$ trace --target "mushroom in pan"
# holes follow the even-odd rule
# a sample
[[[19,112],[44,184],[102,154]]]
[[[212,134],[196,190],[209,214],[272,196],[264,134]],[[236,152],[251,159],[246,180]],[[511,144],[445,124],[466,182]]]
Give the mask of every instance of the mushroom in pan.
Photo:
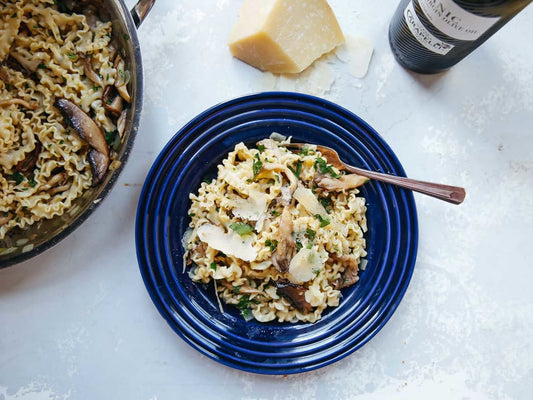
[[[115,67],[117,71],[117,79],[115,83],[116,88],[122,98],[129,103],[131,101],[131,97],[127,90],[127,85],[129,81],[129,72],[125,68],[125,63],[119,53],[115,60]]]
[[[60,98],[55,101],[55,106],[59,109],[66,120],[75,129],[79,136],[91,146],[88,157],[93,173],[93,187],[101,182],[109,166],[110,161],[109,154],[109,150],[103,133],[90,116],[75,104],[67,99]]]
[[[68,182],[68,178],[66,172],[60,172],[50,178],[46,184],[40,187],[40,191],[47,191],[51,195],[67,190],[70,186]]]
[[[18,163],[15,167],[16,170],[22,173],[27,173],[34,169],[36,163],[41,150],[41,145],[38,139],[35,143],[35,148],[31,152],[27,154],[25,158]]]
[[[84,69],[85,74],[92,82],[101,87],[103,87],[103,82],[99,75],[93,70],[91,62],[91,58],[87,57],[82,58]]]
[[[116,116],[120,116],[123,110],[123,101],[122,97],[118,94],[117,90],[114,86],[108,85],[104,90],[102,97],[102,102],[105,109],[109,111]]]

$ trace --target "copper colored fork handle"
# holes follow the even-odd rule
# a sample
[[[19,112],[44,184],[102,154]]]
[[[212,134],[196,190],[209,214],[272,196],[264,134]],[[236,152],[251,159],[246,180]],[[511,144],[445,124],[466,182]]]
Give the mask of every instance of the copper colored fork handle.
[[[392,184],[434,197],[454,204],[461,204],[466,196],[466,192],[464,188],[441,184],[415,180],[413,179],[380,173],[379,172],[369,171],[346,165],[345,168],[351,172],[376,180]]]

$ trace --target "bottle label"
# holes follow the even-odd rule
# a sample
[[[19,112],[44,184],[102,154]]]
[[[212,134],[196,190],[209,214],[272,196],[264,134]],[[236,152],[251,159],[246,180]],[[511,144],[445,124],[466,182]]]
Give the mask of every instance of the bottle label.
[[[420,43],[429,50],[440,55],[446,55],[454,46],[439,39],[426,29],[416,14],[412,1],[410,1],[404,11],[404,16],[409,29],[413,35],[418,41]]]
[[[427,19],[439,30],[443,33],[452,38],[468,41],[473,41],[477,39],[498,21],[502,17],[482,17],[469,12],[463,9],[451,0],[418,0],[419,4]]]

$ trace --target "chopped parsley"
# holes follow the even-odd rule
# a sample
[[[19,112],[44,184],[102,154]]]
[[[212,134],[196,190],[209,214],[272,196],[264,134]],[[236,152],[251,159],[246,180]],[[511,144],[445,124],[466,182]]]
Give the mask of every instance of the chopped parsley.
[[[329,173],[333,178],[337,178],[337,179],[341,177],[341,175],[336,172],[335,171],[332,166],[327,164],[326,160],[320,157],[318,157],[315,162],[314,165],[315,170],[319,170],[322,174],[326,174]]]
[[[319,199],[319,200],[322,205],[326,210],[328,213],[329,211],[328,209],[331,205],[331,199],[328,197],[323,197]]]
[[[278,242],[277,240],[273,240],[267,239],[265,242],[266,246],[268,246],[272,252],[275,250],[278,244]]]
[[[120,148],[121,140],[120,135],[117,133],[119,132],[115,130],[113,131],[106,131],[104,136],[106,141],[110,148],[111,148],[116,151]]]
[[[30,187],[34,188],[37,184],[37,182],[35,180],[31,179],[28,183]]]
[[[253,227],[251,225],[241,222],[234,222],[236,223],[232,223],[229,227],[234,231],[241,236],[244,236],[251,233],[253,231]]]
[[[276,217],[280,215],[280,212],[276,210],[272,210],[271,213],[272,216]]]
[[[319,214],[316,214],[315,217],[319,220],[320,224],[320,227],[324,227],[330,224],[330,222],[329,218],[325,217],[323,217]]]
[[[303,246],[301,242],[300,241],[296,241],[297,251],[301,250]]]
[[[70,51],[67,51],[67,55],[70,60],[76,61],[78,59],[78,55]]]
[[[215,262],[212,262],[210,265],[211,269],[213,269],[215,271],[217,270],[217,266]]]
[[[308,227],[306,232],[308,237],[311,242],[314,241],[316,234],[317,233],[313,230],[309,228]]]
[[[263,145],[259,145],[258,147],[258,151],[261,153],[265,150],[265,146]]]
[[[16,185],[20,184],[25,178],[19,171],[15,171],[14,173],[10,175],[10,178],[15,181]]]
[[[39,69],[51,69],[43,63],[41,63],[36,67]]]
[[[257,176],[260,172],[263,166],[263,164],[259,157],[259,156],[258,152],[255,156],[256,160],[253,161],[252,170],[253,168],[253,180],[256,180]]]
[[[293,172],[293,173],[296,177],[297,178],[299,179],[302,168],[303,163],[300,159],[296,164],[296,167],[294,168],[290,166],[287,167]]]

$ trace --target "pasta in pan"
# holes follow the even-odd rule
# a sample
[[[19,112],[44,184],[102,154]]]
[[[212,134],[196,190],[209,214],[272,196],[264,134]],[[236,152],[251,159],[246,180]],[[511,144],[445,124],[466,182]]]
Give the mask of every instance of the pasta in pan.
[[[214,281],[218,296],[227,304],[237,307],[245,317],[264,322],[276,320],[280,322],[318,321],[327,307],[337,307],[341,299],[341,289],[357,282],[360,263],[366,255],[364,233],[366,229],[365,198],[358,196],[358,187],[367,179],[353,175],[342,175],[324,159],[314,145],[308,145],[298,155],[286,149],[283,142],[266,139],[258,143],[257,149],[250,149],[240,142],[219,165],[217,177],[209,182],[202,182],[197,194],[190,194],[190,230],[184,235],[185,261],[193,281],[207,283]]]
[[[110,22],[102,22],[92,13],[80,14],[64,9],[60,11],[55,0],[0,0],[0,241],[14,228],[25,228],[39,221],[63,214],[92,185],[99,183],[96,179],[92,161],[100,157],[106,169],[117,167],[111,161],[120,147],[126,101],[130,100],[126,90],[127,72],[112,40],[112,27]],[[92,135],[83,135],[70,112],[78,112],[84,123],[102,136],[101,144],[94,144]],[[107,97],[111,88],[121,94]]]

